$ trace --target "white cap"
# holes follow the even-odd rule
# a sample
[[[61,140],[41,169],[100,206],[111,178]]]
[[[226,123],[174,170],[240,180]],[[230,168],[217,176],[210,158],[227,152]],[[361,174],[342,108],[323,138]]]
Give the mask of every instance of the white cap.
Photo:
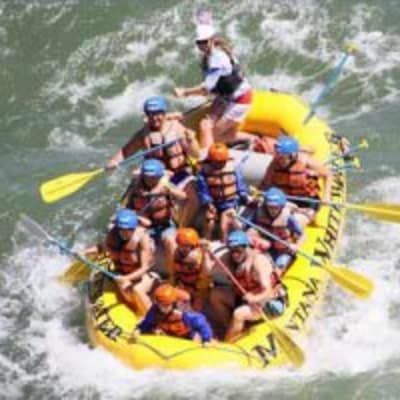
[[[200,24],[196,26],[196,41],[199,41],[208,40],[214,36],[216,32],[214,26],[207,24]]]

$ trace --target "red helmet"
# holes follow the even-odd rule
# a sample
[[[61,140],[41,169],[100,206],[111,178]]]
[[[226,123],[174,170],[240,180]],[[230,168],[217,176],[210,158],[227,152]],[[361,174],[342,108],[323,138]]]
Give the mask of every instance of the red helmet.
[[[183,246],[191,246],[196,247],[199,245],[199,241],[200,239],[198,234],[196,230],[191,228],[181,228],[177,231],[176,240],[177,244]]]
[[[171,305],[177,301],[177,294],[176,290],[172,285],[168,284],[162,284],[155,290],[154,295],[154,300],[158,303],[162,305],[167,306]]]
[[[229,158],[229,151],[227,147],[224,143],[217,143],[219,142],[212,144],[208,151],[208,160],[213,161],[222,162],[226,162]]]

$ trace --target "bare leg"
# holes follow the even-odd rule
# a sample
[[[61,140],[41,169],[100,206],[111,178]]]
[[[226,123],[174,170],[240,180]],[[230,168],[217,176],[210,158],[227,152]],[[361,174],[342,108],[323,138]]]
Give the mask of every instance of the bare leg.
[[[226,109],[227,103],[224,99],[220,97],[216,97],[212,103],[210,111],[208,115],[200,121],[200,147],[208,149],[214,142],[215,128],[216,121],[221,118]]]
[[[205,213],[205,214],[206,223],[204,231],[204,235],[206,239],[211,240],[213,235],[217,220],[217,212],[216,210],[212,208],[208,208]]]
[[[215,229],[216,224],[216,220],[215,219],[207,218],[206,221],[206,223],[204,231],[204,235],[205,239],[212,240],[212,236]]]
[[[175,246],[175,244],[174,235],[170,234],[172,235],[167,235],[162,238],[162,242],[164,247],[166,264],[167,266],[168,276],[172,276],[173,268],[173,257]]]
[[[154,284],[155,280],[153,277],[148,274],[146,274],[142,277],[141,281],[132,288],[136,296],[136,300],[138,304],[138,306],[144,310],[144,314],[149,310],[152,305],[152,302],[149,296],[149,294]]]
[[[130,287],[125,289],[120,288],[120,293],[126,302],[129,306],[131,308],[140,315],[144,315],[147,311],[150,305],[151,307],[151,302],[147,295],[143,293],[138,293],[134,288]]]
[[[233,318],[226,334],[225,339],[227,341],[233,341],[237,336],[243,332],[245,323],[247,321],[254,321],[259,319],[260,317],[259,313],[252,310],[250,306],[244,305],[239,307],[235,310],[233,314]]]
[[[197,214],[198,214],[200,206],[198,198],[197,192],[194,181],[192,181],[187,183],[184,189],[186,193],[188,198],[183,207],[184,207],[180,217],[179,226],[182,227],[191,226],[193,223]]]
[[[201,120],[200,125],[200,137],[199,139],[200,143],[200,147],[203,148],[208,149],[214,142],[213,130],[214,128],[214,121],[208,116]]]
[[[214,139],[217,141],[227,142],[231,142],[237,139],[236,135],[239,125],[240,124],[235,121],[224,118],[219,118],[221,119],[217,120],[214,126],[213,133]]]
[[[228,209],[221,213],[220,227],[221,231],[222,241],[225,242],[227,241],[227,237],[229,233],[232,229],[238,229],[238,224],[236,224],[236,220],[232,216],[233,209]]]

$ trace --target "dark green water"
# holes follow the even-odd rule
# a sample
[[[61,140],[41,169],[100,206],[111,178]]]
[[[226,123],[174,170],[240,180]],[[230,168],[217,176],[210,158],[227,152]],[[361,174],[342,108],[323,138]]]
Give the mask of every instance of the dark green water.
[[[254,86],[299,92],[308,102],[315,97],[330,66],[336,60],[345,41],[354,41],[361,49],[356,58],[348,63],[335,91],[318,111],[337,131],[355,141],[366,135],[372,147],[362,155],[364,171],[350,176],[349,193],[353,201],[373,200],[400,203],[399,127],[400,123],[400,9],[398,0],[384,0],[359,2],[303,0],[278,2],[265,0],[203,2],[138,0],[48,0],[36,1],[0,0],[0,254],[0,399],[184,399],[188,398],[323,399],[397,399],[400,386],[400,296],[399,228],[389,224],[378,224],[351,213],[342,248],[342,260],[371,277],[377,285],[372,301],[361,304],[333,287],[321,318],[314,324],[314,331],[305,347],[308,359],[303,371],[276,371],[268,375],[238,371],[178,373],[151,371],[136,373],[126,369],[109,355],[87,347],[80,291],[58,286],[54,278],[70,261],[28,238],[16,226],[21,211],[35,218],[52,232],[77,247],[96,241],[115,205],[128,177],[123,174],[99,181],[73,197],[53,205],[42,204],[37,191],[39,183],[63,173],[89,169],[102,164],[141,123],[141,106],[147,96],[163,93],[177,109],[188,109],[194,102],[176,102],[171,95],[173,86],[195,84],[199,78],[198,57],[194,48],[192,16],[197,6],[208,5],[213,10],[220,29],[232,39]]]

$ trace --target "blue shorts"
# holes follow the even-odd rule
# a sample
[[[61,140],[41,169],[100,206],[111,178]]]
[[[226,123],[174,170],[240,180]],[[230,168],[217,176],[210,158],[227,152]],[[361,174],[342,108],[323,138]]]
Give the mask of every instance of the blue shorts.
[[[214,203],[215,207],[216,207],[217,211],[221,213],[231,208],[235,209],[238,205],[239,203],[238,199],[234,199],[219,203]]]
[[[159,244],[169,237],[176,234],[176,225],[171,219],[167,224],[163,225],[153,226],[149,229],[149,233],[150,237],[154,240],[156,244]]]
[[[170,178],[170,182],[175,185],[181,188],[183,187],[192,180],[193,176],[188,169],[184,169],[182,170],[177,172]]]
[[[277,251],[273,249],[272,248],[269,252],[273,260],[276,267],[281,270],[284,270],[289,267],[292,262],[294,261],[295,257],[295,255],[288,253]]]
[[[274,299],[269,301],[264,305],[263,310],[268,316],[275,317],[282,315],[285,310],[285,302],[284,300],[279,298],[280,299]]]

